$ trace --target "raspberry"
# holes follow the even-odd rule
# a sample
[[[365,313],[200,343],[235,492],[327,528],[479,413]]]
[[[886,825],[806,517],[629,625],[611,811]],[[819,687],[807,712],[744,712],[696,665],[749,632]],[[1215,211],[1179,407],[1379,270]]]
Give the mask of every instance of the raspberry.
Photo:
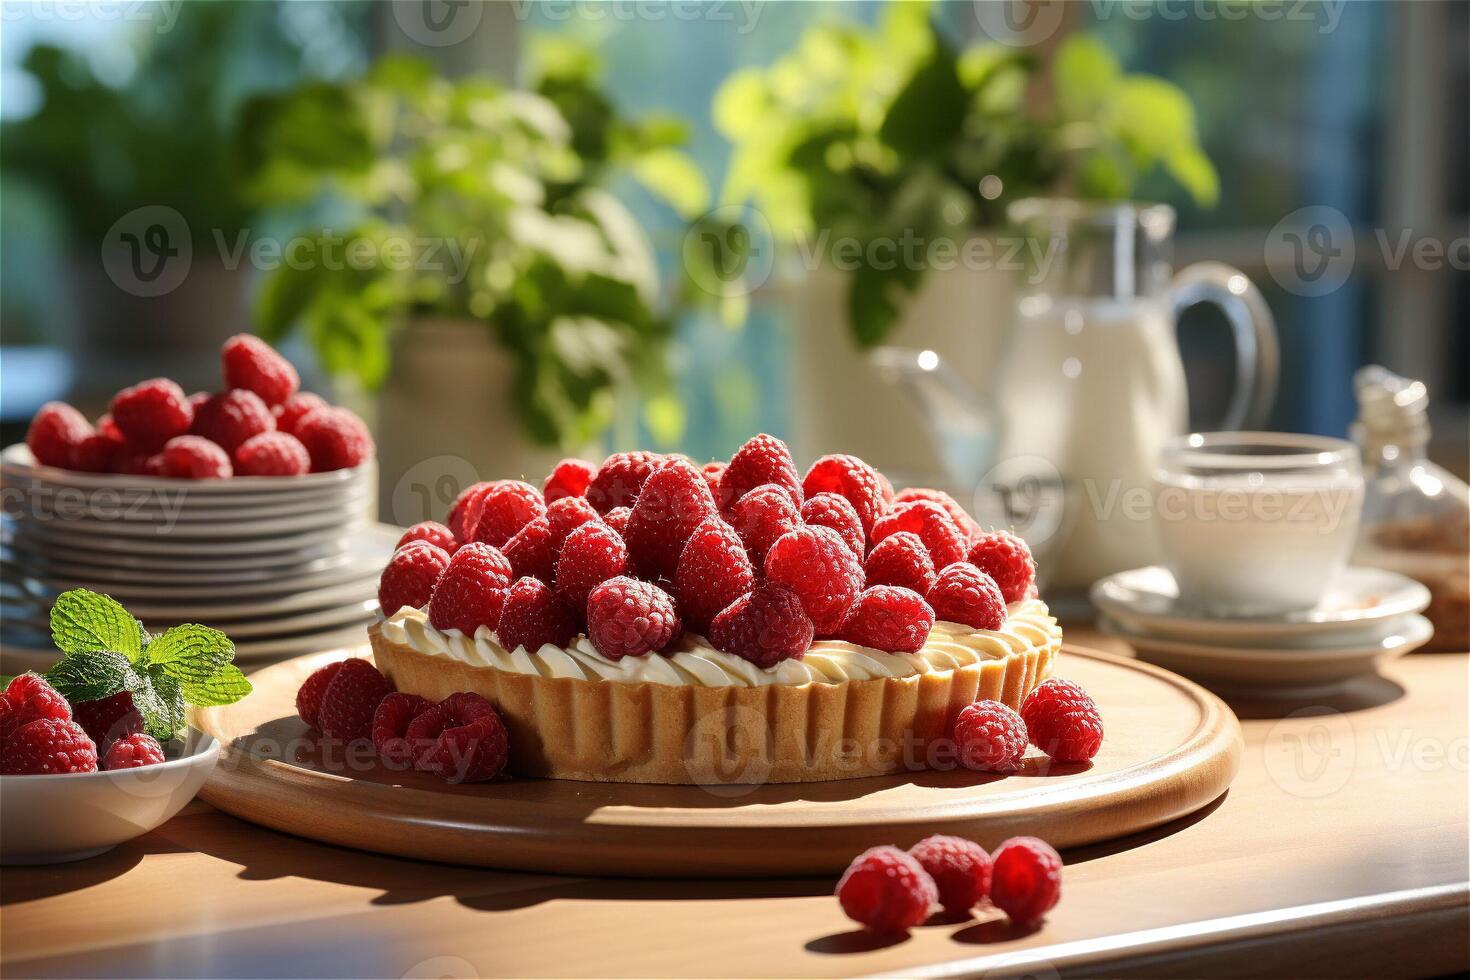
[[[512,480],[497,481],[481,496],[477,519],[473,525],[472,538],[498,548],[502,547],[523,527],[546,513],[546,505],[539,492],[528,483]]]
[[[286,432],[272,431],[262,433],[247,440],[236,449],[234,454],[235,472],[241,476],[287,476],[304,475],[310,471],[311,461],[308,451],[296,437]]]
[[[927,501],[939,504],[943,508],[966,538],[971,540],[982,532],[980,527],[963,507],[949,494],[940,490],[929,488],[906,488],[893,496],[893,504],[898,504],[919,501]]]
[[[503,723],[491,704],[479,694],[460,692],[452,695],[418,715],[407,727],[405,738],[415,751],[414,766],[452,783],[485,781],[493,778],[503,770],[508,757],[508,737]]]
[[[370,737],[375,710],[385,696],[393,690],[392,684],[367,659],[351,658],[344,661],[331,678],[321,698],[317,728],[326,736],[347,740]]]
[[[548,504],[546,514],[551,530],[551,540],[553,551],[558,554],[571,532],[585,523],[602,520],[595,509],[582,497],[564,497]]]
[[[395,547],[400,548],[414,540],[422,540],[434,545],[448,553],[452,553],[459,546],[455,536],[445,525],[432,521],[423,521],[409,527],[400,538]]]
[[[512,565],[497,548],[478,542],[473,542],[462,546],[454,553],[435,586],[428,605],[429,622],[439,630],[456,629],[471,637],[481,625],[493,630],[498,623],[505,595],[513,580]]]
[[[901,531],[886,537],[872,548],[865,564],[865,577],[868,585],[892,585],[910,589],[924,596],[931,590],[937,576],[933,563],[921,539],[913,532]]]
[[[602,524],[589,522],[574,530],[564,542],[556,567],[555,586],[559,594],[578,611],[584,611],[590,594],[599,584],[624,574],[628,568],[628,554],[622,537],[613,529]]]
[[[1011,920],[1022,926],[1035,926],[1060,899],[1062,867],[1061,858],[1052,847],[1040,839],[1023,836],[1007,839],[994,852],[990,898],[992,903],[1006,913]]]
[[[935,883],[916,858],[893,846],[885,845],[869,849],[856,857],[847,868],[836,887],[835,893],[845,914],[871,931],[879,933],[903,932],[925,921],[938,897]]]
[[[42,406],[32,419],[26,435],[26,443],[37,462],[42,465],[64,468],[72,467],[73,454],[81,443],[93,434],[92,427],[78,410],[65,402],[51,401]]]
[[[396,549],[381,574],[377,595],[383,616],[392,616],[405,606],[420,609],[428,604],[439,577],[450,562],[450,552],[421,539]]]
[[[849,501],[857,514],[865,534],[871,534],[874,522],[888,509],[882,491],[883,484],[879,474],[861,459],[851,455],[837,454],[820,457],[810,468],[802,483],[803,492],[809,497],[824,492],[836,493]]]
[[[108,473],[115,469],[124,450],[123,441],[109,433],[99,431],[81,440],[72,450],[70,461],[70,468],[77,471],[95,473]]]
[[[182,479],[223,479],[233,477],[233,468],[228,454],[219,446],[200,436],[183,435],[174,437],[168,441],[160,452],[163,476]]]
[[[117,738],[106,749],[101,767],[109,771],[140,768],[165,762],[165,755],[159,742],[151,735],[141,732]]]
[[[507,595],[496,632],[501,646],[510,651],[522,646],[530,653],[547,644],[565,648],[580,630],[580,616],[541,579],[524,576],[512,586]]]
[[[891,510],[896,498],[894,489],[889,479],[881,471],[873,470],[879,484],[882,505],[881,512]]]
[[[173,381],[160,378],[142,382],[119,392],[112,400],[110,411],[113,421],[128,441],[140,450],[152,450],[161,446],[171,438],[188,432],[193,420],[193,409],[180,387]]]
[[[630,557],[640,573],[650,578],[673,576],[684,546],[697,527],[717,512],[706,481],[691,464],[677,460],[664,465],[647,480],[633,507],[625,538]]]
[[[18,727],[0,749],[0,775],[38,775],[97,771],[97,754],[95,745],[80,726],[71,721],[52,718],[41,718]]]
[[[399,692],[391,692],[384,697],[374,712],[371,728],[371,739],[381,759],[387,763],[398,768],[405,768],[411,765],[416,752],[405,736],[410,723],[434,705],[421,696]]]
[[[612,661],[627,656],[638,656],[664,648],[683,630],[672,598],[654,584],[620,575],[602,583],[592,590],[587,600],[587,634],[598,651]]]
[[[542,494],[547,503],[566,498],[580,498],[585,497],[588,487],[597,471],[597,466],[585,460],[574,458],[566,458],[557,463],[543,483]]]
[[[949,913],[966,914],[989,895],[992,872],[991,856],[978,844],[964,838],[942,835],[933,835],[922,840],[909,849],[909,854],[915,858],[935,882],[940,905]]]
[[[226,340],[222,347],[223,378],[230,388],[249,389],[271,406],[285,402],[299,387],[299,378],[296,369],[271,346],[258,338],[247,334],[238,334]]]
[[[1007,603],[1019,602],[1026,598],[1034,583],[1035,567],[1030,548],[1022,538],[1005,529],[979,533],[968,553],[968,560],[994,579]]]
[[[968,562],[956,562],[945,567],[940,571],[926,598],[938,619],[964,625],[981,630],[999,630],[1006,619],[1006,605],[998,587],[990,577]]]
[[[941,506],[931,501],[914,501],[895,505],[894,510],[878,519],[872,528],[871,539],[875,545],[894,533],[905,531],[917,534],[925,546],[936,568],[941,569],[952,563],[965,560],[966,538]]]
[[[771,484],[751,489],[728,510],[729,521],[739,534],[755,565],[763,567],[766,554],[777,539],[802,524],[798,507],[785,490],[777,485]]]
[[[511,563],[514,578],[533,577],[549,584],[553,581],[556,557],[554,549],[553,536],[549,520],[542,515],[520,529],[504,547],[504,554]]]
[[[1091,760],[1099,751],[1103,736],[1102,720],[1095,703],[1080,686],[1070,681],[1056,678],[1043,682],[1026,697],[1021,709],[1032,743],[1054,760],[1064,762],[1081,762]]]
[[[95,429],[98,434],[106,436],[120,443],[126,442],[125,436],[113,421],[110,414],[104,413],[96,422]],[[199,393],[206,397],[208,393]]]
[[[803,503],[800,510],[801,519],[808,525],[826,526],[838,532],[861,562],[865,556],[865,533],[853,507],[845,498],[833,493],[821,493],[808,498]]]
[[[313,472],[325,472],[355,467],[373,457],[375,449],[372,437],[365,424],[351,411],[341,408],[324,408],[309,413],[298,423],[295,434],[309,453]]]
[[[819,636],[831,635],[840,627],[849,609],[864,585],[862,565],[837,533],[828,527],[800,527],[780,537],[771,547],[764,562],[765,575],[773,581],[787,586],[798,595]]]
[[[318,727],[322,698],[330,682],[342,665],[344,661],[336,661],[322,666],[309,675],[298,690],[295,701],[298,716],[309,726],[313,728]]]
[[[752,591],[734,601],[713,618],[709,630],[709,640],[717,649],[739,656],[761,668],[769,668],[783,660],[802,657],[810,646],[814,635],[813,625],[796,593],[783,585],[759,579]]]
[[[680,611],[688,627],[701,632],[707,629],[712,619],[729,604],[749,591],[754,581],[753,566],[739,536],[729,525],[717,518],[711,518],[697,528],[685,546],[678,562],[673,584]]]
[[[713,461],[706,464],[700,469],[710,488],[713,499],[720,500],[720,490],[723,474],[727,466],[724,462]]]
[[[276,422],[270,408],[253,392],[243,389],[233,389],[220,394],[212,395],[196,409],[190,432],[206,438],[232,453],[244,442],[254,436],[275,430]]]
[[[779,486],[789,494],[796,505],[800,506],[803,499],[801,483],[795,464],[785,443],[773,436],[762,433],[751,438],[734,455],[720,477],[720,510],[727,510],[745,494],[759,486],[770,484]]]
[[[131,451],[131,447],[125,445],[116,463],[116,471],[121,474],[147,476],[164,476],[165,471],[162,454],[147,451],[137,452]]]
[[[271,410],[276,422],[277,430],[294,435],[302,419],[317,409],[330,407],[329,403],[319,395],[308,392],[297,392],[278,405],[272,406]]]
[[[140,712],[136,710],[131,692],[124,690],[108,697],[80,702],[73,706],[74,720],[81,726],[99,749],[105,749],[113,740],[143,731],[144,720]]]
[[[621,536],[626,534],[627,526],[631,516],[631,507],[617,507],[607,511],[603,518],[604,522]]]
[[[663,458],[658,454],[645,450],[612,454],[603,462],[587,488],[586,497],[600,513],[605,513],[614,508],[632,505],[648,478],[661,465]]]
[[[463,490],[458,496],[448,512],[445,523],[458,541],[463,542],[472,540],[472,533],[478,518],[484,495],[496,485],[492,482],[477,482]]]
[[[1017,771],[1021,766],[1027,746],[1027,730],[1021,716],[1003,703],[992,700],[984,700],[965,706],[958,714],[954,723],[953,736],[960,763],[971,770],[1005,773]]]
[[[934,612],[919,594],[907,588],[882,585],[867,588],[859,594],[838,633],[840,638],[859,645],[889,652],[914,653],[924,645],[934,621]]]
[[[0,740],[15,730],[33,721],[44,719],[67,721],[73,720],[72,710],[65,698],[41,676],[33,673],[24,673],[12,679],[1,697],[9,704],[9,710],[0,723]]]

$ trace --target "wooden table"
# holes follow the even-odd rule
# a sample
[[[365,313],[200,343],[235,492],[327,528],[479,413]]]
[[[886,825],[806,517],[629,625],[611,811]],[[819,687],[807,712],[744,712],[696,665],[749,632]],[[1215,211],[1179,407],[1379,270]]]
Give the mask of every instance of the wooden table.
[[[924,977],[1086,974],[1191,975],[1423,975],[1470,969],[1470,885],[1467,881],[1467,768],[1467,655],[1419,653],[1324,703],[1234,703],[1247,739],[1242,769],[1231,791],[1199,814],[1136,837],[1068,852],[1063,901],[1037,932],[1014,931],[1000,917],[925,925],[903,940],[874,940],[854,930],[831,897],[832,879],[707,882],[543,877],[418,863],[324,846],[247,825],[197,802],[161,829],[106,855],[77,865],[0,871],[0,972],[5,976],[297,976],[372,977],[570,976],[816,976],[902,973]],[[1083,630],[1071,630],[1069,639],[1118,648]]]

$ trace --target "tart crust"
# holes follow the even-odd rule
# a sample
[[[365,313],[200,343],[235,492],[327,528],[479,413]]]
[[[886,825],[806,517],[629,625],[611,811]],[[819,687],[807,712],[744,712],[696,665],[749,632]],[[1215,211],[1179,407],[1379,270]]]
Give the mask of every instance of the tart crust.
[[[368,628],[377,666],[399,690],[437,701],[462,690],[481,694],[497,707],[509,731],[509,770],[518,775],[589,781],[670,784],[737,784],[831,780],[955,765],[948,731],[958,710],[978,699],[994,699],[1018,710],[1025,696],[1052,673],[1054,653],[1049,646],[1038,646],[967,666],[900,677],[809,684],[715,687],[549,677],[509,672],[424,653],[382,637],[381,622]]]

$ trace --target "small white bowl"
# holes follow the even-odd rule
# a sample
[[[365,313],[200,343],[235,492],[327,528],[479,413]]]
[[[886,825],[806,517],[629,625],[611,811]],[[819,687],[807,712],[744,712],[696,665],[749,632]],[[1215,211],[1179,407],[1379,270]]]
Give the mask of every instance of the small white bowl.
[[[92,857],[160,826],[192,800],[215,767],[221,751],[215,738],[190,728],[182,755],[157,765],[127,770],[51,775],[0,775],[0,865],[28,865],[70,862]]]

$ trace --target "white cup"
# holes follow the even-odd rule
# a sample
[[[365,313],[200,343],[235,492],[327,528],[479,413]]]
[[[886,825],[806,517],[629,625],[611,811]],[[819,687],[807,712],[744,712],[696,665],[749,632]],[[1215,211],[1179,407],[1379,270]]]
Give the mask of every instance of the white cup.
[[[1319,436],[1263,432],[1196,433],[1172,440],[1163,449],[1155,476],[1155,522],[1165,563],[1175,578],[1182,601],[1207,614],[1226,617],[1263,617],[1310,609],[1320,603],[1332,579],[1345,567],[1355,539],[1363,501],[1363,481],[1359,451],[1353,443]]]

